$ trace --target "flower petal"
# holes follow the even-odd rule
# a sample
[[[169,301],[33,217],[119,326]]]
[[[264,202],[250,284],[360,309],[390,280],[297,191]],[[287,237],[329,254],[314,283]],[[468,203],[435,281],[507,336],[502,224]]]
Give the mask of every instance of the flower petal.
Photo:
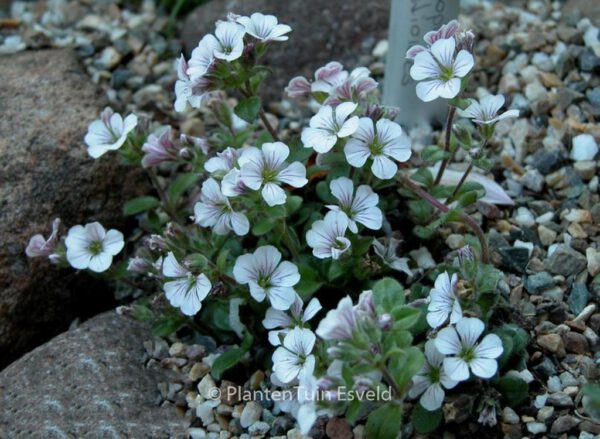
[[[451,380],[458,381],[466,381],[469,377],[469,369],[467,363],[463,359],[456,357],[448,357],[444,359],[443,364],[444,371]]]

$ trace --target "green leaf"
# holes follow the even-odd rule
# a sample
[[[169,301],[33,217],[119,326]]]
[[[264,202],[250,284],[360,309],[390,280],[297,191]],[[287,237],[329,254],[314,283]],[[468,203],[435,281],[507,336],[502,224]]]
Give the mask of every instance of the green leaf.
[[[425,200],[411,200],[408,202],[408,206],[411,212],[419,223],[424,223],[428,221],[432,217],[434,208]]]
[[[338,260],[332,260],[328,272],[328,282],[332,282],[344,275],[346,273],[346,269],[342,263]]]
[[[307,265],[301,263],[298,267],[301,278],[299,283],[294,287],[297,293],[304,299],[308,298],[318,290],[322,286],[324,282],[320,278],[318,272]]]
[[[421,434],[427,434],[436,430],[441,423],[443,415],[441,408],[433,411],[429,411],[423,407],[419,402],[413,409],[411,419],[416,431]]]
[[[370,439],[395,439],[399,436],[402,424],[402,406],[390,402],[383,405],[369,414],[366,426],[366,437]]]
[[[253,225],[252,230],[252,234],[255,236],[261,236],[269,232],[274,228],[277,223],[275,219],[267,217],[259,220]]]
[[[255,96],[251,96],[240,101],[236,106],[233,112],[239,117],[247,122],[252,123],[256,120],[262,105],[259,97]]]
[[[227,370],[235,366],[241,361],[252,345],[253,339],[252,335],[247,332],[240,347],[231,349],[220,355],[214,362],[211,369],[211,375],[217,380],[221,379],[222,374]]]
[[[504,376],[495,381],[493,385],[502,395],[504,404],[513,407],[517,406],[528,398],[529,394],[528,384],[523,380],[514,376]]]
[[[301,206],[303,201],[302,197],[295,195],[291,195],[293,196],[288,196],[286,200],[285,206],[287,213],[288,216],[290,216],[299,210]]]
[[[179,175],[175,180],[169,187],[168,192],[169,199],[172,203],[179,198],[183,193],[195,184],[199,178],[199,175],[195,173],[184,173]]]
[[[130,216],[138,214],[155,208],[160,205],[160,201],[156,198],[152,196],[143,196],[127,201],[123,206],[123,216]]]
[[[406,330],[412,328],[418,321],[421,315],[420,309],[406,306],[402,306],[394,309],[391,313],[394,319],[394,330],[399,329]]]
[[[426,168],[420,168],[418,171],[411,175],[411,180],[422,184],[428,187],[432,186],[434,181],[434,178],[431,172]]]
[[[376,282],[372,288],[375,305],[380,308],[385,312],[391,312],[396,305],[404,305],[404,289],[397,280],[387,277]]]
[[[449,154],[442,149],[435,145],[431,145],[424,148],[421,153],[421,158],[424,162],[429,163],[435,163],[449,157]]]
[[[227,263],[227,259],[230,252],[230,250],[226,248],[223,248],[220,252],[217,258],[216,265],[217,269],[221,272],[224,272],[226,268]]]
[[[163,337],[169,336],[177,331],[183,324],[181,318],[168,317],[164,319],[154,323],[151,328],[151,331],[154,336]]]
[[[457,199],[457,200],[462,207],[467,207],[475,203],[479,198],[480,194],[476,191],[471,191],[461,194]]]
[[[390,362],[390,370],[399,388],[403,390],[407,387],[413,376],[422,368],[424,361],[424,355],[418,348],[414,346],[406,350],[404,354],[394,357]]]
[[[346,413],[345,417],[348,424],[353,425],[356,421],[360,412],[361,406],[361,401],[358,399],[353,399],[349,404]]]
[[[143,322],[148,322],[152,321],[154,317],[154,313],[147,307],[143,305],[137,303],[133,305],[133,317],[137,320]]]

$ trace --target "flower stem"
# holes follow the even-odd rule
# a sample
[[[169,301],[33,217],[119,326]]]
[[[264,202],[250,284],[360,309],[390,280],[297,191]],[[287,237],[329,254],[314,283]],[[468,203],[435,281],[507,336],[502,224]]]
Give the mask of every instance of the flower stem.
[[[157,176],[156,172],[152,168],[148,168],[147,171],[152,184],[156,191],[159,197],[165,211],[168,215],[172,221],[180,225],[183,225],[177,217],[177,216],[171,207],[167,196],[159,182]]]
[[[269,132],[274,141],[280,141],[280,139],[277,132],[271,124],[267,118],[266,113],[262,107],[262,102],[261,107],[259,111],[259,116],[264,126]],[[257,95],[251,92],[251,87],[249,81],[246,81],[246,87],[242,87],[240,91],[244,96],[248,98]]]
[[[259,112],[259,116],[263,124],[267,130],[268,130],[274,141],[280,141],[280,139],[276,131],[269,121],[263,108],[261,108]]]
[[[449,207],[439,201],[425,190],[406,176],[400,176],[402,182],[414,193],[426,201],[431,205],[440,211],[445,213],[451,210]],[[481,248],[481,253],[482,262],[489,263],[489,251],[484,232],[478,224],[470,216],[463,212],[460,212],[459,215],[462,221],[471,228],[479,240]]]
[[[460,189],[466,180],[473,168],[473,162],[471,161],[468,166],[465,172],[456,186],[453,192],[450,196],[446,201],[446,204],[450,204],[454,200]]]
[[[445,137],[444,150],[446,153],[450,153],[450,146],[452,131],[452,126],[456,110],[456,106],[450,105],[448,111],[445,129]],[[442,162],[434,182],[434,185],[438,185],[442,178],[445,170],[450,161],[450,158],[445,158]]]

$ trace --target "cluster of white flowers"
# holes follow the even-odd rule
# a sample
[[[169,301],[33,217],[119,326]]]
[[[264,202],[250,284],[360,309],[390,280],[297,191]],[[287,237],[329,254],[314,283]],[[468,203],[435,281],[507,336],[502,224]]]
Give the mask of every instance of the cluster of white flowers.
[[[249,17],[229,14],[227,21],[217,21],[215,33],[206,35],[201,39],[198,45],[192,52],[189,63],[183,55],[177,61],[178,80],[175,85],[175,111],[184,112],[188,103],[195,108],[200,108],[209,97],[213,89],[211,74],[219,62],[231,63],[243,56],[246,47],[245,42],[251,40],[259,44],[288,40],[287,34],[292,30],[288,25],[280,24],[275,16],[255,13]]]
[[[345,71],[343,65],[336,61],[332,61],[316,70],[313,83],[301,75],[291,79],[285,90],[289,97],[293,98],[311,95],[318,98],[322,95],[326,96],[320,100],[325,104],[335,107],[345,102],[355,102],[366,98],[369,92],[377,88],[378,84],[371,76],[369,69],[365,67],[358,67],[351,72]]]
[[[437,336],[432,340],[427,341],[425,348],[426,361],[423,367],[412,380],[413,384],[409,392],[411,399],[420,396],[420,403],[426,409],[432,411],[441,407],[445,396],[444,389],[452,389],[460,382],[469,379],[471,371],[477,377],[488,379],[496,374],[498,367],[497,358],[502,355],[503,347],[501,339],[496,334],[487,334],[479,343],[478,341],[485,329],[484,323],[476,318],[464,317],[456,291],[458,279],[456,273],[451,277],[445,271],[439,275],[430,293],[430,301],[428,306],[427,321],[432,328],[436,329],[447,323],[450,323],[438,332]]]

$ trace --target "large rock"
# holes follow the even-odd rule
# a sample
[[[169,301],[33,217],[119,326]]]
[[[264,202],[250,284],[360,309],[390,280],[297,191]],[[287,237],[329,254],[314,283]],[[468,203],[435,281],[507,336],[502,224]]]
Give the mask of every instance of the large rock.
[[[349,69],[364,63],[363,56],[369,54],[378,40],[387,37],[391,0],[331,0],[325,1],[313,0],[293,1],[271,0],[227,0],[209,2],[199,7],[187,17],[183,30],[184,45],[189,54],[204,34],[213,33],[215,20],[224,19],[229,12],[245,15],[255,12],[260,12],[277,16],[280,22],[290,25],[293,30],[288,41],[284,43],[275,43],[269,51],[267,62],[274,70],[269,80],[269,86],[264,88],[264,94],[280,99],[282,90],[292,77],[299,75],[310,77],[317,68],[332,60],[340,61]]]
[[[152,337],[142,325],[111,311],[90,319],[78,328],[62,334],[26,355],[0,373],[0,437],[15,438],[65,438],[69,437],[111,438],[124,437],[181,438],[186,437],[186,423],[176,412],[173,406],[159,406],[160,396],[157,386],[161,382],[168,382],[170,377],[165,370],[151,370],[144,367],[145,354],[142,341]]]
[[[86,318],[108,308],[113,303],[110,291],[86,274],[77,274],[72,270],[58,270],[45,259],[28,260],[24,252],[30,236],[39,232],[48,236],[52,219],[59,216],[67,226],[97,220],[108,226],[120,228],[124,226],[120,212],[123,200],[134,191],[140,191],[140,174],[128,172],[116,165],[115,154],[95,161],[88,157],[83,142],[88,123],[98,116],[106,102],[71,52],[60,50],[44,50],[0,58],[0,181],[0,368],[42,342],[67,329],[70,322],[77,317]]]

